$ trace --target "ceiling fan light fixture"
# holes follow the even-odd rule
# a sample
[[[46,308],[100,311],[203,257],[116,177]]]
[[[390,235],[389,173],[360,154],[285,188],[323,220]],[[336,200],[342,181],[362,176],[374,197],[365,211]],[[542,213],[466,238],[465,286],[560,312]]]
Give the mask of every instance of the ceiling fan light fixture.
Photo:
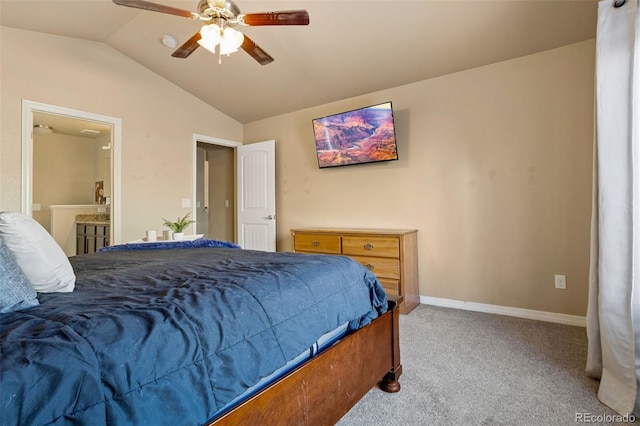
[[[220,40],[220,54],[229,54],[235,52],[239,49],[242,44],[244,40],[244,34],[232,28],[224,28],[222,36]]]
[[[238,51],[244,40],[244,34],[230,27],[221,28],[218,24],[210,24],[202,27],[200,31],[201,38],[197,43],[211,52],[215,53],[216,46],[220,46],[220,55],[226,55]]]
[[[220,27],[215,24],[210,24],[202,27],[200,31],[201,39],[197,43],[211,52],[215,54],[215,47],[219,44],[221,39],[220,34]]]

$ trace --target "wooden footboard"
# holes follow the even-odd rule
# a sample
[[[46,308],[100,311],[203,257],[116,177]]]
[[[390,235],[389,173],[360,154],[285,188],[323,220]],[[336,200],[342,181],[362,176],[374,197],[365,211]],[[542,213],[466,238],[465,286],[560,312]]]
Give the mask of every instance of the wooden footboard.
[[[383,391],[396,392],[400,390],[399,378],[402,372],[400,361],[398,321],[399,317],[398,303],[402,300],[397,298],[389,302],[389,311],[368,325],[348,336],[224,415],[211,421],[208,425],[310,425],[317,426],[334,424],[349,410],[377,383]]]

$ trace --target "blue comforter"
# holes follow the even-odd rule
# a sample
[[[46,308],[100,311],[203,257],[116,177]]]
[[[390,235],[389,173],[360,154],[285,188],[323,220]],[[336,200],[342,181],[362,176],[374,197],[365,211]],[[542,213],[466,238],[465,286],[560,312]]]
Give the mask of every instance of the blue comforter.
[[[366,268],[346,257],[262,252],[225,248],[191,248],[185,249],[110,252],[78,256],[71,259],[77,277],[76,290],[72,293],[39,294],[40,306],[19,312],[0,315],[0,421],[2,425],[83,424],[106,424],[193,425],[203,423],[254,384],[312,345],[318,337],[346,322],[355,330],[386,311],[386,296],[380,284]]]

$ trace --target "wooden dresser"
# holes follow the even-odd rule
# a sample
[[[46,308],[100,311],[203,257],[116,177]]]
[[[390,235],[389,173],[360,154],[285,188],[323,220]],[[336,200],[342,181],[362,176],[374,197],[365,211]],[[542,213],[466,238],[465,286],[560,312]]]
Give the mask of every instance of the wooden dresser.
[[[351,257],[362,264],[373,272],[385,289],[388,295],[398,295],[404,297],[399,309],[402,314],[407,314],[419,304],[417,237],[417,230],[409,229],[351,229],[329,228],[304,228],[291,230],[293,251],[301,253],[341,254]]]

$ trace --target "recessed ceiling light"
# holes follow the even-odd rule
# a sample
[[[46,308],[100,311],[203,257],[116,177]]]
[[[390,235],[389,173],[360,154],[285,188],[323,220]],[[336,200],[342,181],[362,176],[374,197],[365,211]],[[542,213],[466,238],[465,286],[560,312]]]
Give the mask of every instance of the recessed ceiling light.
[[[167,47],[171,48],[175,48],[177,45],[177,39],[174,37],[170,35],[163,35],[161,39],[162,43]]]
[[[53,133],[53,129],[51,126],[40,124],[36,124],[38,125],[34,125],[33,133],[40,135],[44,135]]]
[[[97,130],[89,129],[84,129],[80,131],[80,133],[93,136],[100,134],[101,132]]]

